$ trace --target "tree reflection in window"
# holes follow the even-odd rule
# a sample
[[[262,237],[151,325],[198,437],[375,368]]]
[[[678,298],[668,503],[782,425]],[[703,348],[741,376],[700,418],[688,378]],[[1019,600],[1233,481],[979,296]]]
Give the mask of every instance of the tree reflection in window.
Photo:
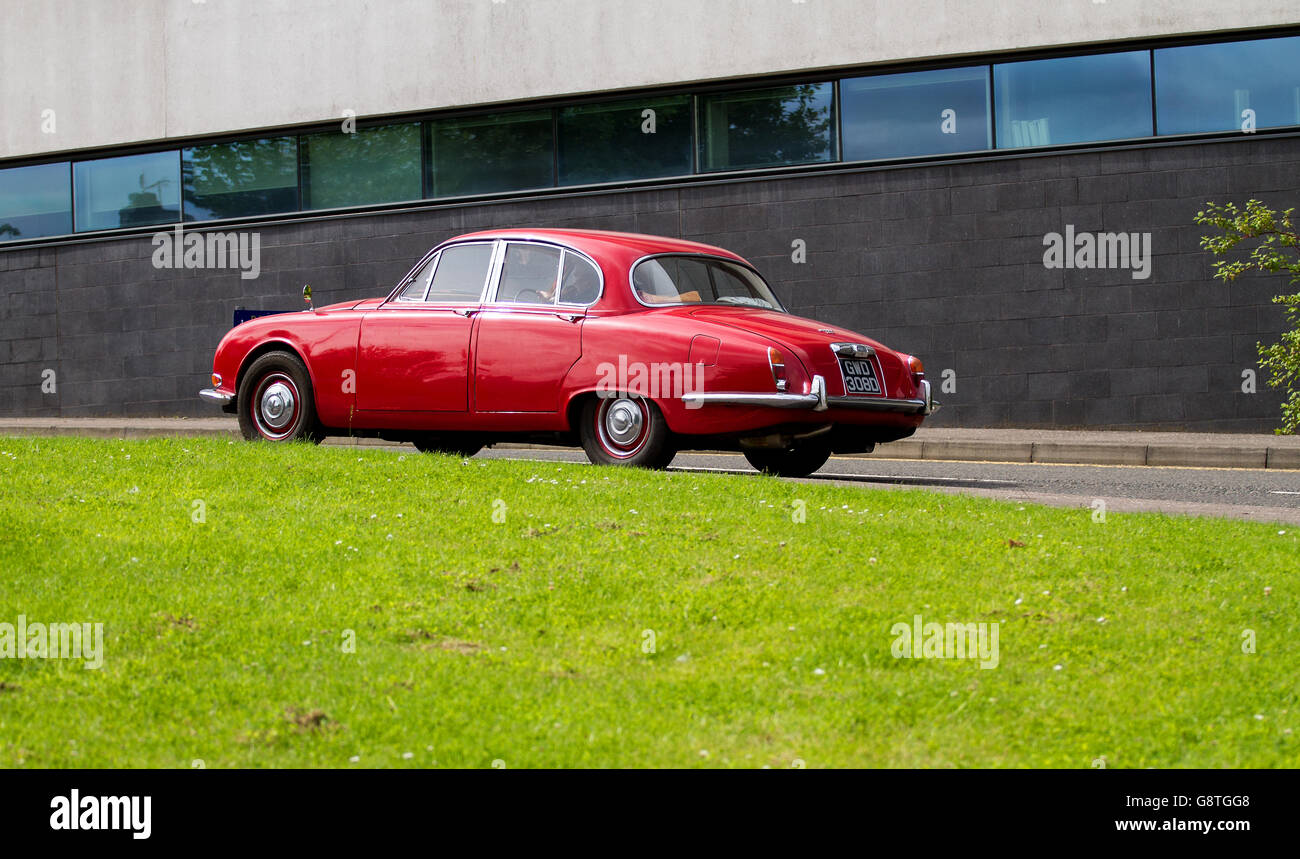
[[[331,132],[303,136],[303,209],[333,208],[421,199],[423,195],[421,168],[421,135],[419,122],[359,129],[353,133]]]
[[[829,161],[835,157],[832,132],[833,112],[833,86],[829,83],[796,85],[735,93],[700,96],[700,171],[740,169]]]
[[[297,138],[279,137],[221,143],[184,149],[182,157],[182,179],[184,194],[184,216],[187,221],[221,219],[291,211],[298,208]]]

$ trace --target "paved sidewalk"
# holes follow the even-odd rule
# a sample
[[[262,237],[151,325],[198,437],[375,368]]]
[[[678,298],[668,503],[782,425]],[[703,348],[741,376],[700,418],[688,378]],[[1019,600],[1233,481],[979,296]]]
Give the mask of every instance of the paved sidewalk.
[[[912,438],[882,446],[869,458],[1094,464],[1110,465],[1300,469],[1300,437],[1253,434],[1103,431],[1073,431],[921,428]],[[0,418],[0,436],[27,435],[72,435],[107,438],[140,438],[160,436],[239,436],[235,418],[215,418]],[[330,439],[330,444],[387,444],[377,440]]]

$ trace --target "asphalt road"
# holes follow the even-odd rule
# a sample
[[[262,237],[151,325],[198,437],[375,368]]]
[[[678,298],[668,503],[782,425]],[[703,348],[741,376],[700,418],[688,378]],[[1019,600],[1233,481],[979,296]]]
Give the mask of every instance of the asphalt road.
[[[867,488],[919,488],[1068,507],[1092,508],[1097,499],[1105,502],[1107,512],[1154,511],[1286,523],[1300,526],[1300,471],[1248,469],[1029,464],[834,457],[819,472],[806,480]],[[740,454],[682,453],[672,462],[672,469],[736,472],[754,472]],[[586,462],[580,450],[536,449],[487,449],[479,457]]]

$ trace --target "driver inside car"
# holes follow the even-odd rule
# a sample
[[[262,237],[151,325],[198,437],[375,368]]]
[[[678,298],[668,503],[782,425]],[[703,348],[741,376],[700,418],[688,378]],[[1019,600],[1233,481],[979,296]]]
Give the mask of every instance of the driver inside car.
[[[558,280],[559,250],[536,247],[525,244],[512,244],[508,249],[504,266],[502,294],[506,300],[524,303],[553,303],[555,290]]]

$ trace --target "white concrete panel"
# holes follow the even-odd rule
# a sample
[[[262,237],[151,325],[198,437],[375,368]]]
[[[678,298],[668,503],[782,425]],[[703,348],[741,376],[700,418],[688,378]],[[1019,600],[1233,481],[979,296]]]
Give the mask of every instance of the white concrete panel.
[[[0,158],[161,137],[165,135],[166,81],[164,0],[48,0],[44,2],[0,1]],[[53,134],[43,117],[46,110],[53,110]]]
[[[792,71],[1286,24],[1297,21],[1295,0],[1240,0],[1227,6],[1217,0],[570,0],[0,0],[0,157],[334,120],[347,110],[366,116]],[[57,110],[57,134],[42,134],[39,111],[48,106]]]

